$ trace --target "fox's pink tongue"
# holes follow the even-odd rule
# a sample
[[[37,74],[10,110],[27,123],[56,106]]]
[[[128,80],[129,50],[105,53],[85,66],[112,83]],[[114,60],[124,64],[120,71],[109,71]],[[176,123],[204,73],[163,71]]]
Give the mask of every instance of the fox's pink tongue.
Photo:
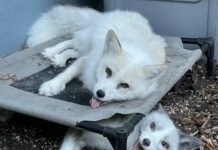
[[[91,106],[92,108],[96,108],[100,107],[101,103],[100,101],[93,97],[92,97],[90,101]]]

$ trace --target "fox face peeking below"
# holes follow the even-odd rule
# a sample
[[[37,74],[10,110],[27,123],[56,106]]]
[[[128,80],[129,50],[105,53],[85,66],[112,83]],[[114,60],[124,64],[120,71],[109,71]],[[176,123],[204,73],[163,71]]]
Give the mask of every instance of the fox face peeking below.
[[[152,112],[145,117],[142,121],[140,135],[138,141],[138,143],[134,146],[133,150],[194,150],[198,148],[202,145],[202,142],[198,139],[194,137],[188,135],[182,132],[178,129],[176,127],[172,121],[169,117],[167,113],[162,107],[163,106],[159,106],[158,110]]]
[[[139,46],[131,45],[131,43],[123,43],[121,44],[116,35],[112,30],[109,30],[106,37],[103,53],[98,66],[96,70],[96,84],[94,85],[93,92],[94,97],[91,100],[91,104],[94,108],[98,107],[103,103],[107,103],[111,101],[120,101],[146,98],[148,96],[157,89],[158,84],[157,82],[160,77],[164,74],[167,68],[165,61],[161,60],[155,60],[156,58],[151,55],[145,50]]]

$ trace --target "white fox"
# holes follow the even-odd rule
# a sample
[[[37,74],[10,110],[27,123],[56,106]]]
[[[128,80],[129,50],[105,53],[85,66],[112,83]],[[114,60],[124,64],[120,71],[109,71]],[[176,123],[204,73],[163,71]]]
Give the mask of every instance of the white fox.
[[[115,10],[111,12],[101,13],[89,8],[79,8],[71,6],[56,6],[38,19],[32,27],[29,33],[29,37],[27,41],[27,46],[31,47],[54,37],[67,33],[71,33],[73,38],[60,43],[52,47],[47,48],[42,51],[42,55],[49,60],[50,60],[53,65],[61,67],[66,65],[65,64],[68,58],[77,58],[75,62],[69,66],[66,70],[54,78],[42,84],[39,90],[39,94],[49,96],[56,95],[65,89],[65,85],[73,78],[78,77],[83,83],[85,88],[89,89],[93,93],[93,97],[90,102],[92,107],[95,108],[104,103],[116,100],[120,101],[146,98],[150,94],[157,89],[158,84],[158,80],[164,73],[166,69],[165,60],[166,55],[165,50],[166,44],[163,38],[153,32],[147,20],[137,12]]]
[[[135,132],[129,136],[128,140],[128,144],[133,143],[137,139],[138,139],[132,147],[128,145],[131,150],[194,150],[202,145],[202,142],[198,139],[181,132],[179,129],[177,129],[165,110],[161,107],[160,105],[158,109],[150,113],[145,117],[141,121],[140,127],[135,129]],[[82,149],[85,145],[106,150],[111,150],[113,149],[108,141],[99,134],[93,133],[87,131],[83,131],[76,129],[70,129],[66,135],[63,143],[60,150],[78,150]],[[113,126],[117,127],[123,125],[123,120],[118,118],[115,119],[106,121],[99,122],[109,126]],[[139,135],[139,137],[136,136]]]

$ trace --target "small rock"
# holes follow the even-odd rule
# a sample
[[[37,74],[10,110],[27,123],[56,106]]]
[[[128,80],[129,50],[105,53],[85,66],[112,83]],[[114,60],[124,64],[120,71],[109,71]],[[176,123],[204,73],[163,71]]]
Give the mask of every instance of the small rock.
[[[191,117],[187,117],[183,119],[181,120],[183,120],[182,123],[184,125],[194,124],[194,122]]]
[[[15,139],[19,141],[20,141],[20,136],[16,136]]]

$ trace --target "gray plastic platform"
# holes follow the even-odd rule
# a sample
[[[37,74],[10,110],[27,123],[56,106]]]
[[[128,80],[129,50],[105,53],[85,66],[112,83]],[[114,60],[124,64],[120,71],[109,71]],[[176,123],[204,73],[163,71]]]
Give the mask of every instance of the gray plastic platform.
[[[64,68],[55,69],[51,67],[47,61],[42,58],[39,54],[44,48],[54,45],[60,41],[70,38],[67,36],[61,36],[63,37],[56,38],[32,48],[21,51],[13,54],[0,60],[0,78],[8,74],[12,74],[16,75],[15,80],[0,80],[0,107],[9,110],[32,116],[43,119],[70,126],[75,126],[77,122],[84,121],[95,121],[105,119],[110,117],[117,113],[124,114],[142,113],[145,114],[151,110],[155,104],[161,100],[161,99],[173,86],[184,74],[187,70],[191,69],[192,65],[201,57],[201,50],[190,51],[183,48],[181,40],[178,38],[166,38],[166,40],[169,45],[167,49],[167,61],[168,69],[165,75],[160,82],[160,89],[145,100],[139,100],[113,103],[102,106],[96,109],[92,109],[89,105],[89,100],[92,96],[90,92],[82,87],[82,83],[76,79],[67,84],[65,91],[58,95],[53,97],[46,97],[37,94],[39,85],[45,81],[50,79]]]

